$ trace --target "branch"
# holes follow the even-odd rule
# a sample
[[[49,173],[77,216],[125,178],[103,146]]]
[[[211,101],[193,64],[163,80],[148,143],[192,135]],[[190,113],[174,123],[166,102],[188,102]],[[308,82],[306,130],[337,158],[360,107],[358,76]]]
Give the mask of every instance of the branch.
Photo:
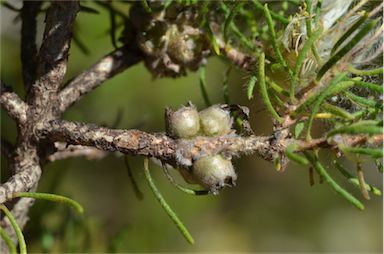
[[[39,52],[38,59],[37,80],[33,85],[31,91],[28,95],[28,100],[35,112],[34,113],[39,115],[40,118],[44,116],[47,117],[50,110],[56,110],[56,107],[50,107],[53,102],[58,99],[56,93],[61,84],[67,69],[68,53],[69,51],[73,25],[76,15],[79,9],[79,1],[53,1],[47,12],[46,19],[46,25],[44,33],[42,45]]]
[[[37,25],[36,22],[36,18],[40,9],[42,2],[38,1],[23,1],[23,6],[21,10],[21,17],[22,21],[21,32],[21,57],[23,73],[23,77],[24,85],[27,92],[35,80],[36,74],[36,57],[37,53],[36,36],[36,29]]]
[[[70,106],[82,98],[82,96],[88,93],[92,90],[96,88],[105,81],[111,78],[117,74],[134,65],[141,61],[143,56],[141,54],[140,50],[134,50],[124,47],[116,50],[108,54],[102,58],[96,63],[88,69],[70,81],[60,93],[59,95],[60,103],[60,112],[64,112]]]
[[[41,173],[41,169],[39,164],[35,161],[29,160],[25,160],[26,165],[23,165],[23,168],[17,173],[7,180],[8,181],[0,186],[0,204],[12,198],[12,194],[19,192],[25,192],[30,191],[33,187],[37,185],[38,180],[40,179]]]
[[[11,170],[14,174],[8,181],[0,186],[0,203],[3,203],[12,198],[14,193],[21,192],[32,191],[36,189],[41,175],[40,156],[39,151],[44,151],[47,147],[42,146],[38,148],[37,139],[34,129],[46,121],[51,120],[57,111],[57,91],[61,84],[65,74],[67,66],[68,55],[72,33],[73,22],[79,9],[79,1],[52,1],[46,15],[46,24],[42,44],[37,59],[37,63],[36,78],[27,94],[28,110],[28,117],[18,117],[27,123],[19,129],[18,144],[11,160],[10,166]],[[28,219],[28,209],[34,202],[27,198],[22,198],[16,201],[12,211],[20,227],[23,227]],[[16,110],[8,105],[15,100],[14,96],[10,96],[8,91],[1,91],[1,105],[16,117],[19,115],[12,113],[26,110]],[[10,228],[5,227],[8,234],[12,234]],[[0,223],[4,225],[4,220]],[[34,37],[35,35],[28,34]],[[19,103],[17,105],[23,105]]]
[[[216,36],[216,40],[219,46],[221,52],[224,56],[225,57],[235,65],[242,69],[246,70],[253,71],[256,66],[257,62],[257,56],[250,55],[243,52],[241,50],[230,45],[225,43],[223,40]]]
[[[370,137],[366,135],[361,135],[345,136],[342,141],[343,145],[349,146],[352,147],[356,146],[361,145],[369,141],[371,144],[378,145],[382,144],[384,139],[383,135],[379,134],[380,135],[375,135],[371,137]],[[297,150],[295,151],[299,151],[312,150],[318,148],[339,149],[338,144],[333,141],[328,141],[328,139],[326,138],[321,138],[317,139],[314,139],[310,141],[296,141],[299,146]]]
[[[40,134],[44,135],[52,141],[60,141],[75,145],[92,146],[105,151],[119,151],[123,153],[157,158],[163,162],[174,166],[189,167],[196,158],[213,154],[221,153],[227,156],[236,156],[240,154],[248,154],[255,152],[268,161],[273,161],[274,157],[285,148],[285,142],[272,142],[275,137],[260,137],[256,136],[242,137],[231,134],[218,137],[197,137],[191,140],[177,139],[173,139],[162,133],[151,134],[137,130],[122,130],[99,127],[94,125],[71,122],[60,120],[53,120],[49,124],[44,130],[39,130]]]
[[[193,139],[173,139],[162,133],[158,133],[152,134],[137,130],[123,130],[100,127],[94,125],[71,122],[63,120],[53,120],[42,130],[37,131],[42,135],[55,142],[60,141],[69,144],[93,147],[106,151],[119,151],[126,154],[143,156],[156,158],[175,167],[187,167],[191,166],[193,161],[202,157],[219,153],[229,157],[255,153],[264,159],[271,162],[276,158],[281,156],[284,152],[287,146],[293,142],[299,145],[298,151],[311,150],[319,147],[333,149],[338,149],[338,146],[332,140],[328,142],[326,138],[316,139],[309,142],[303,141],[298,141],[289,137],[286,130],[276,131],[272,136],[257,136],[253,135],[245,137],[231,134],[215,137],[207,137],[199,136]],[[344,142],[345,145],[354,146],[359,145],[368,141],[368,136],[357,136],[345,137]],[[380,143],[383,139],[383,135],[377,135],[370,138],[371,142]]]
[[[12,118],[19,124],[24,124],[27,120],[27,113],[28,107],[26,103],[19,98],[17,94],[13,92],[11,88],[7,86],[1,81],[0,82],[0,102],[1,106],[9,115]]]

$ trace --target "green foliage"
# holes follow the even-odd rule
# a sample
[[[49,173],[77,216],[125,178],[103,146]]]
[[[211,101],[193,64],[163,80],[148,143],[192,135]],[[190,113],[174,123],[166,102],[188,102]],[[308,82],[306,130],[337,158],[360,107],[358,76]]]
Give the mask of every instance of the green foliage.
[[[187,229],[182,222],[168,204],[163,197],[160,192],[157,188],[151,176],[148,164],[149,164],[148,159],[144,159],[144,169],[145,177],[149,186],[156,198],[159,202],[164,210],[171,219],[175,224],[185,238],[190,244],[194,244],[194,240],[193,238]]]
[[[167,168],[165,166],[163,169],[164,173],[170,182],[178,189],[183,192],[187,194],[199,196],[200,195],[205,195],[209,194],[209,191],[205,190],[194,190],[183,186],[177,183],[169,172]]]
[[[2,227],[0,227],[0,233],[1,239],[2,237],[4,241],[7,246],[10,253],[12,254],[16,254],[17,252],[17,251],[16,247],[11,238],[10,238]]]
[[[256,76],[251,76],[251,77],[248,82],[247,85],[247,97],[249,100],[253,98],[253,92],[255,85],[257,81],[257,80]]]
[[[13,198],[17,198],[24,197],[28,198],[41,199],[54,202],[63,203],[72,207],[74,210],[80,214],[82,214],[84,210],[82,206],[77,202],[72,199],[59,195],[47,193],[24,192],[18,192],[13,195]]]
[[[282,122],[282,119],[275,110],[269,98],[265,80],[265,57],[264,53],[261,53],[259,57],[258,65],[259,67],[258,75],[259,79],[260,93],[263,100],[271,114],[280,122]]]
[[[316,131],[317,135],[336,145],[334,150],[347,154],[366,155],[373,159],[382,157],[381,144],[375,144],[373,137],[382,133],[382,98],[379,97],[382,92],[381,78],[371,78],[383,73],[382,67],[362,69],[355,59],[365,54],[370,54],[374,47],[383,44],[374,44],[375,39],[370,39],[370,35],[378,34],[381,28],[377,24],[382,22],[380,18],[373,18],[369,8],[362,12],[358,12],[363,3],[349,12],[339,13],[340,17],[337,22],[331,23],[330,27],[323,27],[322,15],[329,10],[322,9],[322,1],[313,1],[307,0],[300,10],[290,19],[280,19],[275,12],[270,10],[267,4],[263,5],[259,0],[253,0],[252,5],[264,15],[259,19],[267,24],[268,34],[256,35],[262,43],[262,50],[257,51],[258,59],[258,67],[251,71],[252,74],[257,68],[258,78],[251,74],[247,84],[247,99],[253,98],[253,89],[255,82],[259,84],[259,95],[267,109],[280,124],[284,128],[283,118],[288,114],[293,122],[293,137],[299,141],[302,131],[306,129],[305,141],[312,142],[312,135],[319,118],[328,125],[322,132]],[[285,153],[288,159],[304,166],[310,165],[339,193],[358,208],[362,209],[362,204],[337,183],[326,171],[325,167],[316,154],[323,149],[314,147],[315,153],[308,152],[300,148],[300,142],[294,142],[286,148]],[[371,144],[346,145],[353,136],[361,138]],[[242,13],[239,4],[231,7],[231,15],[227,15],[229,25],[232,21],[234,13]],[[356,180],[348,180],[352,184],[356,184]],[[277,26],[276,21],[285,26]],[[229,37],[227,28],[225,38]]]
[[[27,252],[26,244],[25,241],[24,236],[21,229],[17,223],[16,219],[14,217],[5,205],[1,204],[0,207],[0,208],[5,214],[11,224],[11,225],[14,230],[18,240],[18,242],[20,254],[26,254]],[[13,246],[11,244],[10,250],[14,249],[13,248]],[[8,246],[10,245],[9,243]]]
[[[325,73],[341,59],[349,52],[374,28],[377,22],[377,20],[372,20],[374,21],[371,21],[362,28],[361,29],[350,41],[350,42],[341,49],[328,60],[322,67],[319,71],[317,75],[317,80],[320,80]]]
[[[304,157],[296,153],[295,152],[296,147],[297,149],[297,145],[293,144],[291,144],[286,148],[285,152],[288,158],[293,161],[297,163],[305,166],[309,164],[309,161]]]
[[[304,153],[306,157],[310,162],[319,175],[324,178],[327,183],[339,194],[342,196],[352,204],[359,209],[362,210],[364,209],[364,205],[338,184],[327,172],[318,159],[318,156],[311,152],[305,151]]]

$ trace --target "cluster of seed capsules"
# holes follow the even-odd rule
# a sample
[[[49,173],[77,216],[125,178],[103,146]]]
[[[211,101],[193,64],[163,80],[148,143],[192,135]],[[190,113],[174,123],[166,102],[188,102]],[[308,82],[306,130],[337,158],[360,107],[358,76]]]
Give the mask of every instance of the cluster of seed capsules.
[[[167,127],[167,134],[172,137],[182,139],[193,139],[200,136],[211,137],[216,137],[226,135],[234,131],[231,129],[233,121],[228,110],[223,109],[222,105],[213,105],[199,112],[190,102],[189,105],[183,107],[174,112],[171,112],[167,117],[168,126]],[[237,178],[234,168],[230,159],[223,157],[220,153],[216,154],[203,156],[193,161],[191,167],[178,169],[185,181],[191,184],[199,184],[213,194],[218,194],[220,189],[226,186],[230,187],[234,186]]]
[[[145,55],[144,63],[148,70],[156,77],[176,77],[186,75],[187,70],[196,71],[201,65],[206,63],[206,59],[210,52],[210,44],[207,36],[200,27],[201,16],[196,6],[187,6],[175,3],[164,9],[161,1],[155,1],[150,3],[151,11],[150,13],[143,8],[139,1],[132,6],[130,13],[130,19],[134,28],[138,33],[135,35],[126,35],[123,40],[126,42],[132,41],[132,36],[136,37],[136,44]]]

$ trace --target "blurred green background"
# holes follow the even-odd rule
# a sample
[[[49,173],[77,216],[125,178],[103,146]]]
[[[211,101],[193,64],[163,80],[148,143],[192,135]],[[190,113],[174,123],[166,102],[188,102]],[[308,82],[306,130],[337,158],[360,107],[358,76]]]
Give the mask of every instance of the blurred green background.
[[[140,188],[144,193],[144,200],[140,201],[135,197],[121,155],[111,154],[102,160],[89,161],[84,158],[69,159],[52,163],[45,167],[38,191],[66,195],[80,202],[86,210],[83,217],[73,214],[69,208],[59,204],[37,201],[30,214],[30,220],[25,230],[28,250],[32,252],[256,252],[382,252],[383,222],[382,198],[374,196],[366,205],[366,211],[360,212],[331,190],[325,183],[309,187],[308,170],[292,163],[284,174],[276,172],[271,164],[251,155],[235,160],[235,166],[238,172],[238,182],[235,188],[223,190],[219,196],[190,196],[180,192],[167,181],[159,167],[151,164],[153,175],[167,201],[185,223],[197,242],[193,247],[187,243],[157,202],[145,182],[142,167],[142,158],[131,158],[130,163]],[[201,110],[204,106],[196,73],[189,73],[188,77],[173,79],[164,78],[154,80],[141,63],[108,81],[85,97],[65,114],[65,119],[120,128],[136,128],[150,132],[164,132],[163,111],[166,106],[176,108],[190,100]],[[72,43],[66,80],[76,75],[107,53],[113,50],[108,33],[109,21],[108,13],[97,5],[92,5],[100,14],[79,13],[76,23],[76,29],[79,39],[90,49],[87,56],[77,46]],[[1,79],[12,87],[20,96],[24,96],[20,68],[20,23],[15,14],[1,7]],[[257,93],[252,101],[247,101],[244,86],[248,74],[232,68],[229,82],[231,102],[248,106],[251,110],[252,127],[257,134],[271,134],[271,117],[263,110]],[[209,59],[207,70],[208,94],[214,103],[222,102],[222,81],[228,66],[223,60],[215,57]],[[15,124],[2,110],[1,115],[1,136],[14,143],[16,136]],[[365,165],[365,174],[369,182],[382,189],[382,177],[368,161]],[[352,187],[330,167],[331,173],[345,186],[361,199],[360,193]],[[2,157],[1,163],[2,183],[9,177],[6,159]],[[39,41],[43,30],[43,14],[39,18]],[[122,119],[118,126],[112,126],[121,111]],[[324,153],[323,158],[329,161],[333,158]],[[126,12],[127,5],[122,4],[122,11]]]

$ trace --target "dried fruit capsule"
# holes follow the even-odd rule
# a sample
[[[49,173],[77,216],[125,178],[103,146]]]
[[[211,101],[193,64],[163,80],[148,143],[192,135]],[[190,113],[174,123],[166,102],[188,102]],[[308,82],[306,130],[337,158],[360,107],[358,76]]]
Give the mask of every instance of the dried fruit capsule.
[[[210,136],[217,136],[222,135],[228,133],[231,129],[232,121],[228,111],[223,110],[219,105],[214,105],[204,110],[203,110],[199,113],[201,125],[202,130],[205,135]]]
[[[183,107],[178,110],[170,115],[169,124],[170,122],[170,131],[175,135],[180,138],[190,138],[196,135],[198,132],[200,128],[199,115],[196,109],[192,104],[191,106]]]
[[[212,156],[207,156],[199,159],[195,161],[193,165],[193,169],[192,173],[194,177],[203,187],[207,188],[210,192],[214,194],[218,194],[218,191],[225,186],[234,187],[237,176],[230,160],[226,160],[220,155],[216,155]]]

